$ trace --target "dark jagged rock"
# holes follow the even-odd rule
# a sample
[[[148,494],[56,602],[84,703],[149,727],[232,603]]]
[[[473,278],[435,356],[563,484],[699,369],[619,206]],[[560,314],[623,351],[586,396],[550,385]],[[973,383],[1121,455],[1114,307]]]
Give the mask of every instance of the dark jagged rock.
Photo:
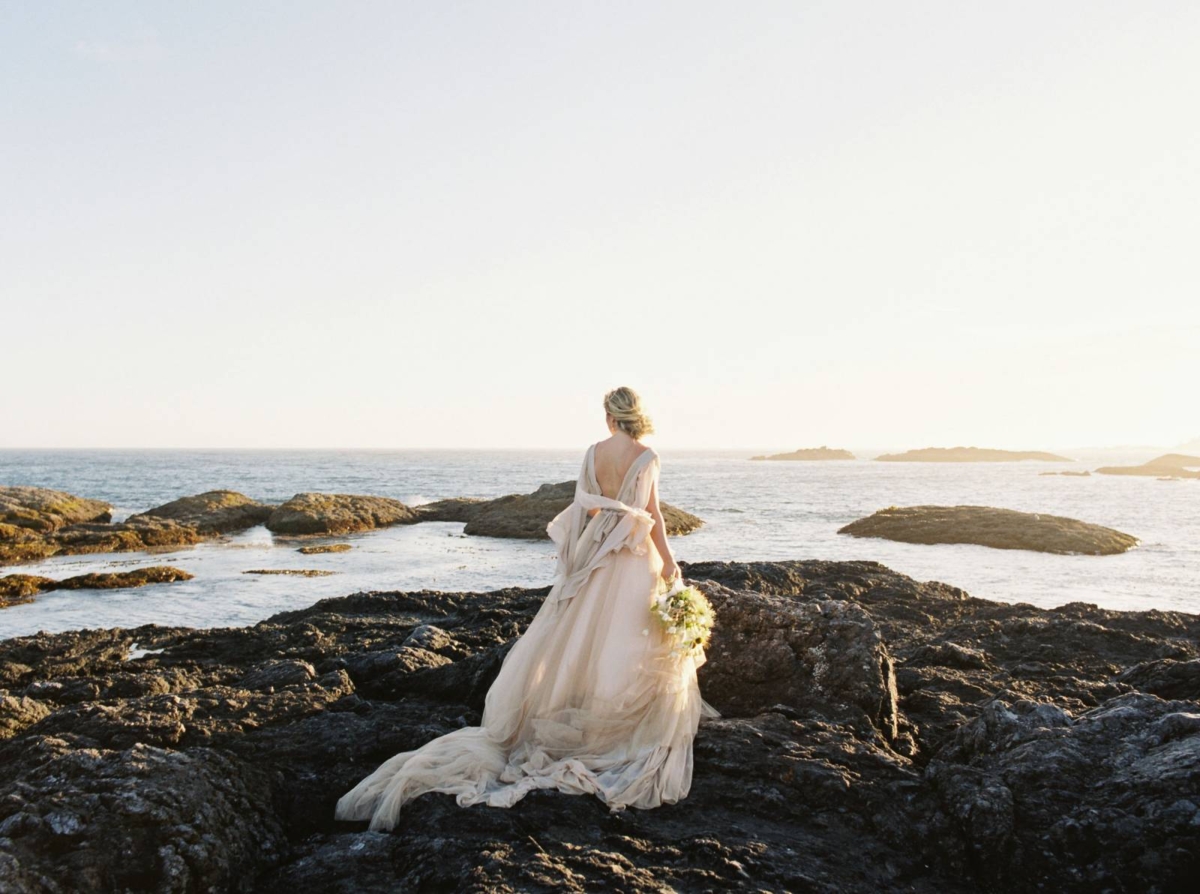
[[[574,497],[576,482],[568,481],[554,484],[544,484],[532,493],[509,495],[492,500],[461,498],[434,502],[416,508],[424,520],[465,522],[464,534],[473,535],[528,539],[548,539],[546,527],[553,518],[570,504]],[[676,536],[690,533],[703,525],[703,519],[660,501],[668,535]]]
[[[0,889],[16,892],[151,890],[177,892],[200,891],[252,891],[254,886],[245,869],[275,865],[286,851],[286,839],[271,802],[271,772],[208,749],[169,750],[138,743],[122,749],[83,747],[64,739],[38,737],[19,752],[12,770],[24,774],[31,783],[9,794],[0,840],[7,858],[0,866]]]
[[[58,590],[99,589],[103,590],[138,587],[156,583],[166,583],[192,579],[192,574],[170,566],[149,566],[125,572],[110,572],[90,573],[57,580],[45,577],[25,575],[10,575],[0,578],[0,607],[30,601],[36,593]]]
[[[872,619],[861,607],[842,601],[822,600],[802,603],[778,596],[731,590],[711,580],[698,583],[720,619],[707,652],[711,664],[703,668],[705,698],[718,705],[725,716],[754,716],[779,705],[833,712],[837,718],[864,716],[893,745],[897,737],[897,696],[893,662]]]
[[[1098,474],[1113,475],[1150,476],[1166,479],[1179,478],[1200,478],[1200,457],[1181,454],[1166,454],[1137,466],[1121,466],[1103,467],[1096,470]]]
[[[234,532],[265,523],[274,508],[233,491],[219,490],[181,498],[142,513],[131,516],[128,521],[134,523],[143,519],[165,519],[193,528],[203,534],[217,534]]]
[[[877,461],[906,462],[1000,462],[1023,461],[1072,462],[1070,458],[1042,451],[1016,451],[971,447],[938,448],[932,447],[911,450],[896,454],[885,454],[877,457]]]
[[[333,543],[335,544],[311,545],[297,548],[298,553],[307,555],[348,552],[353,548],[351,544],[343,543]]]
[[[1119,682],[1127,684],[1142,692],[1150,693],[1165,699],[1185,699],[1200,702],[1200,660],[1177,660],[1165,658],[1148,661],[1132,666],[1121,673],[1116,678]]]
[[[830,448],[823,446],[819,448],[802,448],[791,452],[768,455],[760,455],[751,457],[752,460],[783,461],[814,461],[837,460],[856,460],[855,455],[846,450]]]
[[[958,820],[967,855],[981,874],[995,879],[1000,886],[1023,887],[1026,879],[1054,879],[1054,890],[1141,890],[1182,891],[1194,884],[1200,846],[1200,715],[1196,701],[1166,701],[1141,692],[1128,692],[1074,716],[1058,706],[1005,692],[991,698],[979,716],[956,732],[953,742],[929,763],[924,775],[938,793],[944,812]]]
[[[409,524],[420,520],[417,512],[399,501],[382,497],[344,494],[300,493],[273,510],[266,521],[267,528],[276,534],[341,534],[375,529],[398,524]]]
[[[1063,554],[1111,555],[1127,551],[1138,543],[1137,538],[1113,529],[1064,517],[979,506],[915,506],[887,508],[845,526],[837,532],[858,537],[877,537],[895,541],[920,544],[973,544],[1002,549],[1018,549]]]
[[[718,618],[700,688],[725,716],[703,721],[694,746],[695,771],[690,796],[675,805],[611,816],[599,800],[539,790],[509,810],[457,806],[452,795],[426,794],[407,805],[394,834],[332,820],[336,799],[388,757],[480,719],[483,698],[512,642],[533,618],[549,588],[478,593],[364,593],[317,603],[246,628],[195,630],[155,627],[45,634],[0,642],[0,887],[16,891],[164,890],[347,891],[701,890],[895,892],[1184,890],[1200,854],[1200,703],[1193,696],[1200,651],[1200,617],[1172,612],[1112,612],[1077,602],[1053,610],[974,599],[953,586],[918,582],[870,562],[683,563],[686,578],[708,594]],[[132,644],[163,651],[128,659]]]

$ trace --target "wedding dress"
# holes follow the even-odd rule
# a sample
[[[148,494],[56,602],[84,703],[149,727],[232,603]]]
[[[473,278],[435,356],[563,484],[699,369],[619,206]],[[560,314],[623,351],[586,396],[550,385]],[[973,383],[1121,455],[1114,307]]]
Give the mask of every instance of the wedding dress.
[[[426,791],[454,794],[459,805],[513,806],[531,790],[551,788],[570,794],[596,794],[615,814],[630,806],[644,809],[677,802],[689,793],[693,772],[692,744],[701,716],[719,717],[720,713],[700,696],[696,672],[706,656],[671,656],[672,641],[649,611],[661,584],[662,559],[649,535],[655,521],[646,508],[661,466],[657,452],[648,447],[633,461],[615,498],[604,497],[596,480],[593,444],[586,452],[572,502],[546,528],[557,547],[557,566],[552,588],[523,635],[513,644],[487,694],[480,726],[460,728],[386,761],[337,802],[337,820],[370,820],[371,830],[393,829],[403,805]]]

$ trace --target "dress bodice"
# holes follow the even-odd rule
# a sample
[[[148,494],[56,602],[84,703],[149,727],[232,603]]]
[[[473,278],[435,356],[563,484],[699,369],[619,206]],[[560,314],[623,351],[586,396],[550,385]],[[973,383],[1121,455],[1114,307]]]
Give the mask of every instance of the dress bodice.
[[[642,481],[641,468],[644,462],[658,462],[658,454],[651,448],[647,447],[632,461],[625,474],[617,494],[614,498],[607,498],[637,508],[646,508],[645,504],[648,500],[651,481],[647,481],[645,489],[645,499],[638,500],[638,484]],[[585,490],[594,495],[604,497],[596,476],[595,465],[595,450],[596,444],[592,444],[587,451],[581,476],[584,480]]]
[[[558,547],[558,564],[549,600],[566,600],[571,598],[604,557],[615,550],[625,547],[644,555],[648,548],[647,542],[654,525],[654,518],[647,509],[651,489],[657,477],[660,464],[657,453],[650,447],[637,456],[627,470],[616,499],[602,495],[595,475],[594,444],[588,448],[581,468],[572,502],[547,525],[547,532]],[[592,508],[601,510],[593,516],[587,515]]]

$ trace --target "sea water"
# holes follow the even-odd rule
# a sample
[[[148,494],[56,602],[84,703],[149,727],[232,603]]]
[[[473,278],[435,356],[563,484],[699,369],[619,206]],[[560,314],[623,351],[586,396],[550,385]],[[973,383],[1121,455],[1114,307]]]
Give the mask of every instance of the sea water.
[[[1111,476],[1069,477],[1038,474],[1150,459],[1146,453],[1066,463],[896,463],[872,461],[768,462],[749,460],[757,451],[680,451],[662,449],[661,499],[698,515],[707,523],[697,532],[671,540],[679,560],[872,559],[919,580],[941,580],[978,597],[1050,607],[1078,600],[1114,609],[1200,611],[1200,481]],[[466,536],[460,523],[422,523],[336,538],[278,538],[261,526],[189,548],[166,552],[68,556],[0,569],[0,574],[20,572],[56,578],[156,564],[174,565],[194,575],[190,581],[111,591],[64,591],[41,594],[31,603],[0,610],[0,637],[88,627],[129,627],[147,623],[203,627],[243,625],[332,596],[371,590],[476,590],[548,585],[555,569],[552,543]],[[572,450],[0,450],[0,484],[43,486],[112,503],[114,520],[204,490],[229,489],[275,504],[303,491],[381,495],[413,504],[454,496],[494,497],[578,477],[584,447]],[[838,528],[881,507],[921,504],[982,505],[1067,516],[1116,528],[1140,538],[1137,548],[1118,556],[1058,555],[966,545],[915,545],[838,535]],[[302,543],[350,542],[350,552],[306,556],[295,551]],[[245,574],[252,569],[312,569],[335,572],[321,577]]]

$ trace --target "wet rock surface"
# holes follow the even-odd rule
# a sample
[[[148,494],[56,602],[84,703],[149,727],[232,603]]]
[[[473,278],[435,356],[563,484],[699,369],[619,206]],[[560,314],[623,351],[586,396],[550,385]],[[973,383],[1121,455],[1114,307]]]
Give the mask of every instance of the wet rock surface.
[[[920,544],[972,544],[1001,549],[1018,549],[1061,554],[1111,555],[1124,552],[1136,546],[1138,538],[1113,529],[1065,517],[980,506],[913,506],[909,507],[890,507],[842,527],[838,533],[861,537],[877,537],[895,541]]]
[[[691,794],[677,804],[613,815],[597,799],[536,791],[511,810],[457,806],[452,796],[430,793],[407,805],[394,834],[332,821],[335,800],[387,757],[479,719],[484,697],[508,649],[532,618],[549,588],[472,593],[364,593],[330,600],[247,627],[199,631],[152,626],[32,636],[0,642],[0,889],[16,891],[160,890],[165,891],[711,891],[1176,891],[1193,881],[1200,851],[1200,617],[1170,612],[1111,612],[1077,602],[1051,610],[979,600],[950,585],[914,581],[873,562],[682,563],[685,577],[708,594],[718,618],[700,688],[725,716],[701,722]],[[128,658],[132,644],[163,651]]]
[[[314,569],[251,569],[241,572],[245,574],[266,575],[287,575],[309,577],[315,577],[328,576],[338,573],[330,570]]]
[[[169,566],[149,566],[125,572],[106,572],[82,574],[63,579],[54,579],[38,576],[17,574],[0,577],[0,607],[30,601],[36,593],[67,589],[98,589],[103,590],[139,587],[151,584],[189,580],[194,577],[188,572]]]
[[[543,485],[530,494],[512,494],[492,500],[461,498],[437,501],[417,508],[423,520],[465,522],[464,533],[471,535],[531,539],[549,539],[545,528],[551,520],[574,500],[576,482],[569,481]],[[703,525],[703,519],[668,504],[660,502],[668,534],[674,536],[690,533]]]

